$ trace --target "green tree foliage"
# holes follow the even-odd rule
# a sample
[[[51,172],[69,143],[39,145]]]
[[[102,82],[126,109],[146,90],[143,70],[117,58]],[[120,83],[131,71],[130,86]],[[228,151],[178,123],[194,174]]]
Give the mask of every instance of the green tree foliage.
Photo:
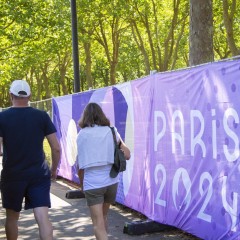
[[[1,36],[0,57],[1,89],[4,96],[0,99],[0,105],[5,106],[10,104],[8,96],[9,85],[13,79],[25,79],[29,81],[32,88],[32,101],[40,100],[68,93],[72,91],[72,87],[69,83],[68,78],[72,78],[71,61],[71,32],[70,13],[69,4],[64,1],[54,1],[50,0],[44,1],[32,0],[34,1],[18,0],[12,1],[4,0],[1,3]]]
[[[139,78],[149,74],[151,70],[164,71],[181,68],[189,66],[189,16],[190,8],[188,0],[93,0],[77,0],[78,29],[81,90],[84,91],[90,88],[98,88]],[[38,101],[57,96],[73,93],[72,37],[71,32],[71,14],[70,1],[48,0],[1,0],[0,7],[0,107],[6,107],[10,105],[8,93],[11,81],[15,79],[26,79],[32,87],[32,101]],[[213,0],[213,40],[214,56],[216,60],[238,55],[240,48],[240,31],[239,27],[240,11],[240,5],[238,0]]]

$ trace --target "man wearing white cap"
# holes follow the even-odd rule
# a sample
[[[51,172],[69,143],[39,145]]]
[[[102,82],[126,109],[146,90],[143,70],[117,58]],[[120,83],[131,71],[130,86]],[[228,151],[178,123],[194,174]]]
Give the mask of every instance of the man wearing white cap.
[[[56,129],[49,116],[46,112],[30,107],[28,104],[31,93],[29,84],[23,80],[16,80],[12,82],[10,89],[10,95],[12,102],[12,107],[0,113],[0,144],[3,143],[3,153],[1,179],[0,186],[3,206],[6,210],[6,221],[5,225],[6,235],[8,240],[14,240],[18,238],[18,222],[23,201],[25,198],[25,209],[33,209],[35,219],[39,227],[40,240],[53,240],[53,231],[51,222],[49,221],[48,208],[51,207],[50,198],[50,194],[51,176],[54,180],[57,175],[57,168],[60,157],[60,146],[56,136]],[[51,148],[52,156],[51,170],[46,162],[43,147],[43,141],[46,136]]]

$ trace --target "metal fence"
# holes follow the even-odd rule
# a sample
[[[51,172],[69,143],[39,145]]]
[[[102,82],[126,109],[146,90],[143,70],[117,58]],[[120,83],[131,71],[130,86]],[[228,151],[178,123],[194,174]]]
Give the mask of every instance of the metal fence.
[[[50,116],[52,119],[52,98],[49,98],[49,99],[38,101],[33,102],[29,102],[29,106],[36,108],[40,110],[43,110],[47,112]],[[10,107],[6,108],[1,108],[0,106],[0,112],[5,110],[9,108]]]

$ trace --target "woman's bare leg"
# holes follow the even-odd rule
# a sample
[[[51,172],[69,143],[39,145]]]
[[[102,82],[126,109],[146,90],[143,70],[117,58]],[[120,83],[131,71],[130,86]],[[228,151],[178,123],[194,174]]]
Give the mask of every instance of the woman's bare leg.
[[[105,223],[103,211],[103,204],[95,204],[97,205],[89,206],[89,207],[92,220],[94,229],[94,233],[96,237],[97,240],[108,240],[108,237],[107,232],[105,227]]]

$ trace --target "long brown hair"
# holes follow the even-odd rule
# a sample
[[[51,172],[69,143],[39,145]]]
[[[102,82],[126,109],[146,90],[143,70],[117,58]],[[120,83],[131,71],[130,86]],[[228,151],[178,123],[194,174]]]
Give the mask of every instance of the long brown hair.
[[[90,103],[88,104],[87,104],[81,117],[78,124],[82,128],[89,127],[93,127],[94,125],[105,126],[110,126],[110,122],[109,120],[104,113],[101,107],[96,103]]]

